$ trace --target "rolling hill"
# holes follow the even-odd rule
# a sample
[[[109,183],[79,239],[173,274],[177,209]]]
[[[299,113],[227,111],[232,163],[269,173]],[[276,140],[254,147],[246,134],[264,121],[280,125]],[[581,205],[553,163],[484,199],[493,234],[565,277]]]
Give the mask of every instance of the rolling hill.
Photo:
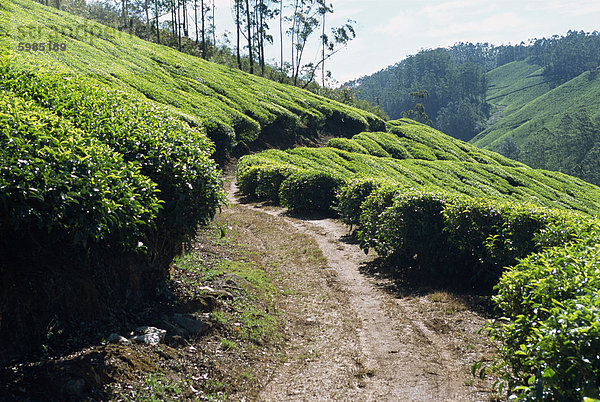
[[[304,138],[314,138],[320,132],[338,135],[351,135],[367,130],[384,129],[383,121],[371,114],[327,99],[295,87],[283,85],[181,53],[169,48],[151,43],[87,20],[39,4],[29,0],[0,1],[0,48],[11,52],[13,66],[70,75],[85,75],[113,88],[125,91],[165,107],[191,125],[201,127],[215,143],[219,154],[236,147],[236,153],[244,153],[249,148],[259,148],[266,143],[274,145],[290,146]],[[44,50],[27,50],[27,45],[44,43]],[[47,49],[48,43],[61,45],[57,48]]]
[[[562,84],[555,87],[544,80],[541,69],[528,61],[515,61],[486,73],[489,83],[488,100],[496,109],[496,114],[488,127],[469,142],[479,147],[493,150],[537,168],[559,171],[576,176],[595,184],[600,184],[600,167],[598,156],[600,152],[600,110],[598,106],[600,99],[600,77],[598,70],[588,71]]]
[[[450,192],[469,196],[517,202],[531,202],[548,207],[573,210],[596,216],[600,213],[600,189],[583,181],[560,173],[534,169],[489,151],[483,150],[448,136],[425,125],[406,119],[388,123],[388,133],[362,133],[350,139],[331,139],[325,148],[297,148],[283,151],[271,150],[243,157],[238,166],[238,179],[242,190],[248,195],[282,202],[293,208],[295,200],[287,200],[283,190],[285,182],[299,172],[308,172],[326,175],[324,188],[331,192],[341,191],[355,179],[367,179],[389,183],[405,188]],[[309,186],[302,191],[302,205],[315,205],[317,210],[328,211],[336,204],[334,197],[327,197],[329,204],[323,203],[321,191]],[[314,196],[314,202],[306,202]]]
[[[385,123],[376,116],[301,90],[189,56],[29,0],[0,1],[0,266],[0,347],[2,358],[39,348],[50,321],[79,322],[106,314],[118,305],[130,306],[156,294],[169,277],[169,265],[186,240],[195,235],[197,227],[210,221],[224,201],[221,173],[212,158],[231,152],[241,154],[255,148],[317,142],[326,134],[352,135],[367,130],[385,129]]]

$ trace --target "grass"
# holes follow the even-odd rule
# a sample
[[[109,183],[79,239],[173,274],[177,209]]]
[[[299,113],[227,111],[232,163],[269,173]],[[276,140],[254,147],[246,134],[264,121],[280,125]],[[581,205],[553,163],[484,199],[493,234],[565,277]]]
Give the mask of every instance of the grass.
[[[234,255],[220,257],[215,260],[206,260],[205,256],[196,252],[191,252],[185,256],[176,258],[174,262],[179,272],[176,280],[183,282],[192,287],[194,292],[201,295],[207,291],[201,289],[214,283],[225,284],[225,290],[234,296],[227,303],[228,308],[212,311],[213,320],[220,325],[231,338],[222,338],[221,343],[225,349],[238,349],[237,341],[260,345],[278,342],[281,336],[279,332],[279,314],[277,306],[277,302],[280,291],[275,287],[272,281],[272,274],[267,274],[264,267],[260,265],[253,253],[236,242],[239,236],[234,229],[228,230],[226,236],[222,236],[224,227],[230,226],[216,221],[205,233],[215,245],[236,251]]]
[[[222,152],[240,142],[250,144],[261,140],[270,129],[289,130],[297,134],[316,134],[320,130],[352,135],[365,130],[383,128],[383,121],[374,115],[327,99],[295,87],[280,84],[230,68],[208,62],[196,57],[180,53],[173,49],[151,43],[104,26],[28,0],[14,0],[0,8],[0,19],[4,28],[0,32],[0,45],[12,53],[14,67],[48,70],[62,74],[79,74],[92,78],[113,88],[129,92],[166,107],[174,114],[194,126],[203,127]],[[19,43],[46,43],[50,41],[66,45],[66,51],[18,51]]]

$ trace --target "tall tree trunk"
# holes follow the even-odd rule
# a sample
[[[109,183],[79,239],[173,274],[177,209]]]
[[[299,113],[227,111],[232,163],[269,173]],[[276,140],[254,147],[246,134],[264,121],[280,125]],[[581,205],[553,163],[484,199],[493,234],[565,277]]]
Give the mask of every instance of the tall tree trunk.
[[[148,0],[145,0],[145,4],[146,22],[147,29],[146,36],[146,40],[149,41],[150,39],[150,29],[151,25],[150,24],[149,11]]]
[[[184,36],[187,37],[188,37],[189,32],[188,28],[188,24],[187,7],[186,0],[183,0],[183,28]]]
[[[292,18],[291,41],[291,69],[293,75],[295,71],[295,43],[297,19],[297,15],[299,4],[299,0],[295,0],[294,12]]]
[[[170,9],[171,13],[171,24],[172,38],[175,38],[176,34],[176,23],[175,4],[175,0],[171,0],[171,5]]]
[[[196,44],[199,44],[199,30],[198,25],[197,6],[197,0],[194,0],[194,16],[195,26],[196,40]]]
[[[127,0],[122,0],[122,13],[123,23],[123,27],[127,27]],[[57,0],[57,5],[59,0]]]
[[[260,22],[260,26],[259,47],[260,59],[261,75],[264,76],[265,72],[265,68],[264,45],[265,32],[264,27],[264,1],[260,0],[259,9],[260,14],[259,16]]]
[[[322,31],[322,58],[321,63],[322,61],[322,87],[325,88],[325,32],[326,18],[326,14],[327,13],[323,12]]]
[[[182,0],[177,0],[177,26],[178,46],[178,50],[181,51],[181,5],[180,1]]]
[[[238,69],[242,69],[240,50],[240,28],[241,30],[240,24],[241,26],[240,19],[240,4],[241,0],[235,0],[236,8],[236,15],[237,37],[237,47],[236,45],[237,53],[237,57]]]
[[[280,30],[280,46],[281,66],[281,70],[283,73],[284,67],[284,53],[283,32],[283,6],[284,0],[280,0],[280,16],[279,20]]]
[[[154,2],[155,8],[156,29],[157,35],[157,43],[160,44],[160,35],[159,20],[158,1],[159,0],[155,0]]]
[[[215,15],[215,2],[216,1],[212,0],[212,27],[213,41],[213,45],[216,49],[216,34]]]
[[[201,0],[201,13],[202,33],[202,59],[206,59],[206,44],[205,25],[205,14],[206,8],[205,10],[204,0]]]
[[[252,39],[252,32],[251,34],[252,24],[251,17],[250,13],[249,0],[245,0],[246,6],[247,27],[248,41],[248,48],[250,67],[250,74],[254,74],[254,67]]]

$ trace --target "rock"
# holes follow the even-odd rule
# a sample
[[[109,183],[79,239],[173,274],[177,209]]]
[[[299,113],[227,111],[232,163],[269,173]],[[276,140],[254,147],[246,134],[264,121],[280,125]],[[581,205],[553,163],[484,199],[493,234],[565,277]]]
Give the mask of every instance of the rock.
[[[161,321],[160,325],[168,331],[168,335],[173,336],[178,336],[182,337],[187,335],[186,331],[182,328],[174,324],[168,318]]]
[[[130,338],[130,340],[139,343],[143,343],[151,345],[156,345],[163,341],[165,337],[167,331],[163,329],[159,329],[155,327],[143,326],[145,327],[138,327],[135,332],[139,334]]]
[[[132,344],[130,340],[118,334],[114,333],[112,333],[108,338],[107,340],[109,343],[125,345],[129,345]]]
[[[81,378],[73,378],[66,382],[63,387],[65,393],[72,396],[80,396],[83,394],[85,386],[85,380]]]
[[[213,290],[215,291],[203,293],[205,294],[204,295],[210,296],[215,298],[218,299],[228,299],[230,300],[234,298],[233,294],[225,290]]]
[[[211,324],[196,317],[190,314],[174,314],[171,320],[174,324],[180,327],[186,331],[189,335],[196,336],[203,335],[208,332],[211,328]]]

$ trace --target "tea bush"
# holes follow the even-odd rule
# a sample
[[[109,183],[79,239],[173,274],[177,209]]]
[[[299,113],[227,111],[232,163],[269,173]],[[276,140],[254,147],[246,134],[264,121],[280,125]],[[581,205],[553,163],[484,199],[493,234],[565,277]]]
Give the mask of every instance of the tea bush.
[[[337,175],[326,172],[308,170],[304,170],[292,174],[285,179],[281,184],[279,195],[282,205],[293,211],[302,212],[317,212],[331,215],[338,190],[344,183],[344,179]]]
[[[142,174],[138,163],[124,161],[121,155],[114,152],[96,139],[87,136],[67,122],[10,92],[1,92],[0,98],[0,242],[4,248],[10,243],[27,253],[32,253],[31,245],[37,244],[47,248],[73,246],[83,249],[92,243],[99,243],[119,249],[135,250],[144,238],[142,234],[151,228],[160,208],[156,185]],[[13,244],[16,238],[21,244]]]
[[[156,222],[157,232],[149,235],[158,255],[171,253],[169,247],[175,246],[194,232],[198,224],[204,223],[213,217],[216,210],[224,201],[220,180],[215,163],[209,159],[213,147],[204,134],[173,117],[166,111],[121,92],[108,89],[92,80],[76,76],[15,70],[6,63],[0,65],[1,89],[13,91],[20,96],[35,102],[40,106],[69,121],[80,130],[106,144],[113,150],[122,155],[125,160],[138,163],[142,173],[157,183],[163,205]],[[159,249],[159,244],[172,244],[164,250]]]
[[[443,260],[447,259],[449,252],[447,237],[444,230],[445,222],[443,213],[452,196],[447,194],[396,189],[391,188],[383,188],[380,194],[374,193],[365,202],[361,219],[361,228],[358,235],[362,249],[374,248],[380,256],[398,261],[414,263],[416,268],[420,270],[428,270],[427,274],[444,274],[436,271]]]
[[[544,231],[556,224],[569,225],[581,218],[578,214],[544,208],[531,204],[495,201],[442,192],[425,192],[388,186],[372,192],[363,204],[360,222],[359,240],[363,249],[374,248],[381,256],[390,258],[400,264],[409,264],[427,278],[440,278],[460,284],[490,289],[498,280],[507,266],[540,249],[541,245],[538,241]]]
[[[340,190],[337,197],[336,207],[341,219],[348,225],[352,226],[360,224],[360,217],[362,204],[367,199],[369,195],[382,186],[390,183],[389,181],[367,178],[361,179],[352,179],[344,186]]]
[[[422,125],[403,123],[400,128],[410,127],[409,134],[418,140],[382,133],[363,133],[359,138],[366,138],[381,151],[405,148],[403,144],[410,140],[413,150],[421,146],[427,148],[426,143],[436,143],[440,153],[443,146],[448,151],[446,157],[450,158],[450,150],[454,153],[453,160],[400,159],[393,157],[381,157],[368,154],[364,146],[352,139],[332,139],[329,143],[335,147],[315,148],[297,148],[285,151],[271,150],[241,158],[238,167],[238,182],[244,183],[249,166],[275,166],[279,169],[309,169],[336,174],[348,180],[373,178],[377,180],[393,182],[400,186],[426,191],[442,191],[476,197],[483,197],[522,203],[531,201],[549,208],[566,208],[590,214],[600,213],[600,191],[597,187],[563,174],[531,169],[512,161],[470,149],[469,145],[453,139],[447,139],[440,132],[431,134],[429,129],[424,129]],[[277,192],[273,190],[263,192],[263,196],[277,202]],[[472,162],[475,156],[485,162]],[[348,216],[343,218],[357,221],[357,214],[353,218]],[[358,148],[361,152],[352,152],[345,150]],[[385,145],[377,145],[376,139]],[[259,180],[256,175],[252,180]],[[353,200],[355,206],[359,201]]]
[[[322,97],[296,87],[281,84],[225,66],[212,63],[176,50],[137,38],[85,19],[27,0],[15,0],[3,3],[4,8],[0,9],[0,20],[11,22],[3,25],[0,37],[0,49],[16,49],[19,42],[63,42],[69,51],[63,52],[21,52],[12,64],[19,68],[39,69],[51,68],[70,74],[91,77],[111,87],[143,99],[155,107],[167,108],[171,114],[194,126],[201,127],[215,143],[218,157],[223,157],[227,151],[242,152],[254,144],[256,149],[266,142],[289,143],[302,136],[317,137],[323,132],[338,136],[349,136],[364,131],[385,130],[385,123],[375,115]],[[274,132],[278,135],[269,137]]]
[[[354,153],[369,154],[369,152],[361,145],[354,141],[350,139],[344,138],[331,138],[326,144],[327,147],[334,148]]]
[[[488,326],[488,330],[493,339],[500,341],[499,357],[495,363],[495,368],[509,385],[509,392],[525,400],[581,400],[585,397],[598,398],[600,390],[600,320],[600,246],[600,224],[596,221],[583,241],[551,248],[525,258],[503,275],[497,287],[498,294],[494,299],[505,318],[493,321]]]
[[[279,166],[275,165],[270,165],[266,166],[260,165],[248,168],[244,173],[239,175],[240,178],[238,184],[241,191],[249,197],[261,200],[268,200],[279,203],[279,193],[282,182],[286,179],[293,173],[300,170],[290,166],[284,165]]]

